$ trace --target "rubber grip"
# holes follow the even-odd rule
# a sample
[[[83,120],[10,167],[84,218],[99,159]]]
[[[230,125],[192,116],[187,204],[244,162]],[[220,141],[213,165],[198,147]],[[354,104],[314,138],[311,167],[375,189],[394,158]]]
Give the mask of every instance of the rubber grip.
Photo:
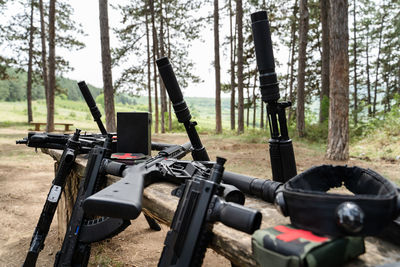
[[[183,101],[183,96],[175,75],[169,60],[167,56],[162,58],[156,60],[156,61],[159,72],[169,96],[173,104],[176,104]]]
[[[136,219],[141,212],[142,206],[142,199],[144,184],[144,175],[145,171],[144,166],[133,166],[133,167],[126,169],[126,173],[124,173],[124,178],[89,197],[83,202],[83,208],[87,214],[105,216],[131,220]]]

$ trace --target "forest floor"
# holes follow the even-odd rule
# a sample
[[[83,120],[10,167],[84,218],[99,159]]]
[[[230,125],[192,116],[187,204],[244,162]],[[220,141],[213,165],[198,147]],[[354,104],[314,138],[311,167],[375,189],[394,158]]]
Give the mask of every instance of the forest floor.
[[[20,128],[2,127],[0,131],[0,266],[21,266],[28,250],[31,238],[54,175],[54,162],[49,156],[22,145],[15,145],[15,141],[27,135],[27,131]],[[159,259],[168,226],[162,225],[162,231],[156,232],[149,230],[144,217],[140,216],[123,232],[114,238],[93,245],[90,261],[90,266],[155,266]],[[267,153],[267,144],[241,143],[234,137],[230,138],[225,136],[203,135],[202,140],[212,160],[218,155],[228,159],[226,169],[231,171],[263,178],[271,178],[271,172],[269,160]],[[346,162],[335,162],[325,159],[323,150],[303,143],[295,142],[294,147],[298,172],[303,171],[314,165],[327,164],[341,164],[356,165],[375,170],[400,185],[400,163],[381,159],[367,160],[352,158]],[[62,242],[57,238],[57,219],[54,219],[44,248],[39,257],[37,266],[51,266]],[[157,134],[153,136],[153,141],[182,144],[188,140],[184,134]],[[204,266],[230,266],[229,261],[209,249],[205,259]]]

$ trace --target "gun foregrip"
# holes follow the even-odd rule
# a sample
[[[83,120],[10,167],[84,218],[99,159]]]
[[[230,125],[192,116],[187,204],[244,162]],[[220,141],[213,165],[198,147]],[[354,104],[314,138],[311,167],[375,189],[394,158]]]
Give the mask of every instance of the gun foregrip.
[[[271,139],[269,143],[269,147],[273,180],[279,182],[284,183],[293,177],[297,175],[295,159],[292,142],[290,139],[282,141],[280,140],[275,140]]]
[[[128,172],[124,178],[89,197],[84,201],[83,206],[84,211],[89,214],[119,218],[130,220],[136,219],[141,212],[142,206],[142,199],[144,184],[144,176],[140,173],[132,172]]]

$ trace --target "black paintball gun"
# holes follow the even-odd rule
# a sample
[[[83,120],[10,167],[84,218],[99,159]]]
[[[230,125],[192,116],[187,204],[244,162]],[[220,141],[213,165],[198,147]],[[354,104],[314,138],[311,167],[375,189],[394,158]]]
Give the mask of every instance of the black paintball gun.
[[[80,147],[79,137],[80,131],[78,128],[75,133],[69,138],[66,144],[57,169],[56,174],[46,200],[33,235],[28,253],[23,264],[24,267],[36,266],[35,265],[40,252],[44,247],[44,243],[48,233],[62,192],[65,186],[66,181],[71,171]]]
[[[273,177],[273,181],[286,182],[297,174],[295,159],[292,142],[288,135],[288,131],[285,110],[286,108],[291,106],[291,102],[278,102],[280,97],[277,78],[275,71],[275,66],[272,45],[270,30],[267,14],[265,11],[262,11],[251,14],[253,36],[256,54],[257,65],[260,77],[260,87],[262,99],[266,104],[267,114],[271,136],[269,143],[270,158]]]
[[[157,60],[156,61],[160,75],[167,91],[170,99],[173,104],[174,110],[179,122],[184,124],[188,137],[193,147],[192,156],[194,160],[199,161],[208,161],[210,160],[206,150],[202,144],[198,134],[195,127],[197,124],[195,121],[191,122],[191,115],[186,103],[183,98],[183,95],[180,88],[173,70],[168,58],[164,57]]]
[[[212,230],[213,222],[219,221],[228,226],[241,231],[251,234],[260,227],[262,216],[260,212],[234,203],[230,203],[226,202],[219,196],[222,188],[220,184],[224,168],[225,159],[216,157],[218,158],[209,175],[196,175],[191,179],[187,179],[185,183],[182,187],[175,191],[180,198],[177,209],[174,215],[170,230],[167,234],[164,244],[164,246],[158,266],[162,267],[173,266],[201,266],[205,253],[207,247],[212,237]]]
[[[120,176],[125,165],[120,163],[114,162],[108,159],[111,154],[110,146],[111,148],[112,135],[108,135],[105,140],[103,146],[95,146],[90,152],[85,172],[84,179],[80,182],[78,194],[75,202],[65,236],[63,242],[61,250],[57,253],[54,266],[86,266],[90,255],[90,245],[91,243],[100,241],[113,236],[121,232],[130,224],[129,220],[125,220],[117,218],[109,218],[103,217],[95,219],[88,216],[84,211],[82,207],[83,201],[88,197],[93,194],[105,185],[106,180],[105,175],[106,173]]]

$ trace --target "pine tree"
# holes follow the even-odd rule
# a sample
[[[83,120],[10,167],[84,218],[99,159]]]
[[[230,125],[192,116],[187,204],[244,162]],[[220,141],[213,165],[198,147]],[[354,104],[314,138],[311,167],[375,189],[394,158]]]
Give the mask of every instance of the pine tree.
[[[328,143],[327,153],[326,154],[329,159],[336,160],[347,160],[349,156],[349,126],[348,121],[349,99],[349,75],[348,42],[349,38],[348,27],[348,4],[347,0],[330,0],[330,88],[330,109]]]

